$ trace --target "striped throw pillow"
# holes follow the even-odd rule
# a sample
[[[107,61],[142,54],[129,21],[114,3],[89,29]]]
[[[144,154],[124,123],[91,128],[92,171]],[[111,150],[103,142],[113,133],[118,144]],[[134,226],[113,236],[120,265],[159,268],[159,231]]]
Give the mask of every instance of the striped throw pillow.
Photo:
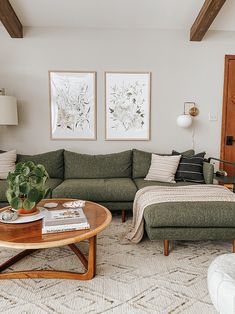
[[[205,152],[203,152],[193,156],[190,158],[184,157],[182,156],[175,176],[175,180],[177,181],[181,181],[199,183],[205,183],[203,172],[203,163],[205,155]],[[178,155],[179,153],[175,151],[172,151],[172,155]]]
[[[175,179],[174,179],[176,171],[180,161],[181,155],[171,156],[162,156],[154,154],[152,154],[151,163],[148,173],[145,179],[145,180],[152,181],[157,181],[164,182],[175,183]]]

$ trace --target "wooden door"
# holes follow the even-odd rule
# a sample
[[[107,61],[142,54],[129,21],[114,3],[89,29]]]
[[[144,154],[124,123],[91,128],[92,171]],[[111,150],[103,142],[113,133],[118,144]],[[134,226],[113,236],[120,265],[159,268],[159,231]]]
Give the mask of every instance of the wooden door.
[[[230,161],[235,162],[235,55],[226,55],[225,58],[224,84],[223,110],[222,117],[222,126],[221,147],[221,158]],[[235,175],[235,168],[230,165],[223,164],[222,167],[229,175]]]

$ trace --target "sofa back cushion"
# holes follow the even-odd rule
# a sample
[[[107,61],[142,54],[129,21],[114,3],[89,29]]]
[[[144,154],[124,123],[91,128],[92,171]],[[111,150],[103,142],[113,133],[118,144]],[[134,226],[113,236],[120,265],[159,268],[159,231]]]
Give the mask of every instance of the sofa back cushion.
[[[123,152],[110,154],[100,155],[95,155],[81,154],[68,151],[64,151],[65,175],[65,179],[73,179],[80,178],[78,179],[107,178],[120,178],[131,177],[132,167],[132,151],[128,150]]]
[[[64,150],[63,149],[44,153],[35,155],[24,155],[18,154],[17,158],[17,162],[21,162],[32,161],[36,164],[40,164],[44,165],[48,173],[51,178],[56,178],[63,179],[64,173],[64,159],[63,154]]]
[[[134,179],[137,178],[145,178],[149,170],[151,163],[151,159],[152,153],[135,149],[133,151],[133,170],[132,175]],[[189,150],[181,153],[183,156],[190,157],[194,155],[194,150]],[[155,153],[161,156],[171,156],[171,154],[161,154]]]

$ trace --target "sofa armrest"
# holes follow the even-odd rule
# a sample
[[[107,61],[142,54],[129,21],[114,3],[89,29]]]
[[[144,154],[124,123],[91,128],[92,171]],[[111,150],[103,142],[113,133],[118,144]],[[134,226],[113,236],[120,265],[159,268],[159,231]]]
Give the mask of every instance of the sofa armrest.
[[[209,163],[209,162],[204,161],[203,164],[203,171],[204,179],[206,184],[213,184],[214,170],[214,165]]]

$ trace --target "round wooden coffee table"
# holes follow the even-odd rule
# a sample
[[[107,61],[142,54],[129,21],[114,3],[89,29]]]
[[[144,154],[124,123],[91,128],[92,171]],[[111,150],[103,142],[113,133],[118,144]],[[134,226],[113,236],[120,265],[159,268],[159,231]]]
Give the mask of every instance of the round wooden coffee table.
[[[24,250],[7,261],[0,265],[0,279],[38,278],[55,278],[85,280],[91,279],[95,276],[96,266],[96,236],[110,224],[112,216],[108,209],[98,204],[92,202],[86,201],[84,212],[90,225],[90,229],[49,234],[42,234],[42,220],[21,224],[10,224],[0,223],[0,247]],[[67,244],[70,248],[77,256],[86,269],[86,273],[79,273],[64,271],[32,270],[1,273],[6,269],[28,255],[39,249],[59,247]],[[88,260],[83,254],[74,244],[84,240],[89,240],[89,247]],[[47,202],[54,202],[61,204],[66,201],[70,201],[75,199],[49,199],[41,201],[38,205],[42,206]],[[1,211],[6,210],[7,207],[1,209]]]

